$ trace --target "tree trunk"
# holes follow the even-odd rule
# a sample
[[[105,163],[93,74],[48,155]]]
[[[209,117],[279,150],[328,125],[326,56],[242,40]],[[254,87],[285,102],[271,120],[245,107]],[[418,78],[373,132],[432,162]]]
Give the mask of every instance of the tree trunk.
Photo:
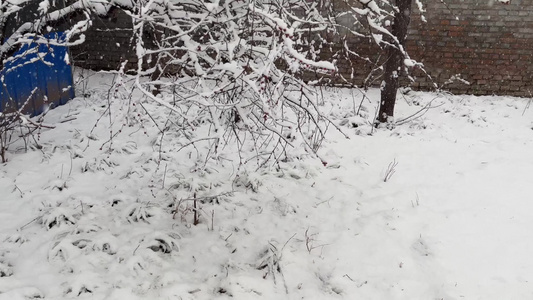
[[[387,46],[388,50],[387,61],[385,62],[384,79],[384,84],[381,90],[381,101],[377,121],[380,123],[390,122],[394,114],[394,109],[396,100],[396,96],[399,85],[399,77],[402,70],[404,58],[403,49],[398,49],[400,46],[404,48],[405,41],[407,36],[408,28],[410,21],[412,0],[396,0],[396,5],[399,11],[394,14],[394,18],[392,26],[392,33],[397,39],[397,43],[392,41],[392,39],[388,40],[395,46]]]

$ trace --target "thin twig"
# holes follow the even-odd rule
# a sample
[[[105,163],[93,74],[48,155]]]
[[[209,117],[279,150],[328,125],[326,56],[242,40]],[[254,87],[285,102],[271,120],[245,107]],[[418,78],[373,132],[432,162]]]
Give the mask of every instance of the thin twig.
[[[402,125],[409,122],[421,117],[431,109],[437,108],[445,104],[443,103],[435,106],[431,106],[431,105],[434,100],[438,98],[439,97],[435,97],[419,110],[411,115],[395,122],[396,125]]]
[[[386,182],[390,180],[393,175],[394,175],[396,171],[395,169],[398,164],[395,159],[388,165],[388,166],[385,172],[385,175],[383,181]]]
[[[165,164],[164,176],[163,178],[162,185],[162,189],[164,189],[165,185],[165,181],[167,172],[167,168],[168,164]]]
[[[41,218],[43,217],[41,216],[39,216],[35,218],[30,221],[19,228],[18,231],[21,231],[22,230],[27,226],[40,219]]]

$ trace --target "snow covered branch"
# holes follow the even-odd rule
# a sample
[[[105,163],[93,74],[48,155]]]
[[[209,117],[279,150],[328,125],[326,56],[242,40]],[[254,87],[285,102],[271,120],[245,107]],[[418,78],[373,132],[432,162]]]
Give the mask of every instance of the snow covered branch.
[[[334,2],[322,1],[278,0],[269,1],[235,0],[218,1],[196,0],[151,0],[143,1],[115,0],[79,0],[61,8],[53,7],[45,0],[39,3],[39,15],[33,20],[27,21],[10,30],[11,34],[0,47],[1,61],[5,64],[11,51],[20,45],[32,43],[70,46],[85,42],[83,32],[89,29],[96,15],[106,15],[111,8],[117,8],[131,20],[132,28],[135,66],[127,72],[123,69],[116,74],[131,80],[146,99],[173,112],[181,129],[190,126],[200,119],[213,125],[208,135],[216,148],[221,141],[233,135],[248,133],[261,145],[269,145],[283,152],[289,147],[302,148],[314,156],[329,124],[321,112],[319,99],[302,79],[302,74],[311,73],[319,80],[325,78],[331,81],[338,77],[336,62],[343,56],[349,61],[358,54],[347,47],[339,47],[344,54],[335,53],[325,58],[320,52],[348,34],[373,38],[377,44],[387,43],[402,46],[386,27],[391,13],[380,5],[394,9],[389,3],[370,0],[358,0],[348,6],[348,10],[341,11],[334,9]],[[74,16],[61,38],[51,39],[45,35],[55,23]],[[15,5],[4,2],[0,19],[4,20],[24,7],[25,1]]]

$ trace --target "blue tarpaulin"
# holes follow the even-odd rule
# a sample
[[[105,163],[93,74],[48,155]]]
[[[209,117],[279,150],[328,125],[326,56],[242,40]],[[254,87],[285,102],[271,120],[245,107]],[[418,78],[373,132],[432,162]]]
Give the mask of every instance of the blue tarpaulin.
[[[25,114],[29,114],[33,116],[42,113],[46,107],[54,107],[65,104],[69,100],[74,98],[74,91],[72,74],[72,70],[68,58],[68,48],[63,46],[31,43],[24,45],[11,56],[16,59],[7,62],[4,67],[0,72],[0,111],[7,112],[21,109]],[[51,33],[44,36],[52,40],[61,39],[62,33]]]

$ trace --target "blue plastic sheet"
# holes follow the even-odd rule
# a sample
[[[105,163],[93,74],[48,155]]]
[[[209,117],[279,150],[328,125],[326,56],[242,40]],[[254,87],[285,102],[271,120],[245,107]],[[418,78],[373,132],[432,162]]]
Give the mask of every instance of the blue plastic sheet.
[[[63,46],[58,46],[47,44],[40,44],[32,43],[24,45],[12,55],[17,58],[6,63],[4,67],[0,72],[3,82],[0,81],[0,111],[7,112],[22,109],[23,113],[32,115],[32,116],[40,114],[48,107],[52,108],[64,104],[75,96],[73,84],[72,71],[68,58],[68,48]],[[49,39],[61,39],[64,33],[51,33],[44,36]],[[29,54],[23,55],[26,51]]]

